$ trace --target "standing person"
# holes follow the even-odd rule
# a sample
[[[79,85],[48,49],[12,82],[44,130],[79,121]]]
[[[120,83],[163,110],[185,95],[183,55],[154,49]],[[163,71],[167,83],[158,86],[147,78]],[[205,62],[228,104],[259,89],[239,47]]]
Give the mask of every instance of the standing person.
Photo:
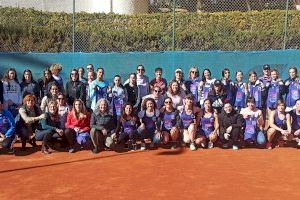
[[[210,91],[208,95],[208,100],[209,98],[212,102],[213,109],[219,114],[221,113],[224,103],[226,99],[226,92],[222,83],[220,80],[216,80],[214,83],[213,88],[214,89]],[[229,101],[231,102],[230,99]]]
[[[263,66],[263,76],[257,79],[264,85],[264,87],[261,92],[261,107],[260,107],[263,113],[264,120],[265,118],[266,120],[267,110],[267,105],[268,91],[271,81],[271,69],[270,65],[267,64]]]
[[[21,106],[22,102],[22,97],[21,88],[18,80],[16,70],[13,68],[9,68],[11,69],[8,69],[4,76],[3,81],[3,96],[5,108],[6,108],[12,113],[14,117],[16,117],[18,113],[18,107]]]
[[[86,90],[85,85],[81,82],[79,80],[79,76],[78,71],[77,69],[73,69],[70,74],[70,79],[66,84],[66,90],[65,88],[66,94],[66,98],[69,105],[73,105],[74,100],[76,99],[80,99],[85,105],[86,95]]]
[[[79,81],[80,81],[85,84],[87,82],[87,78],[84,77],[85,71],[83,67],[79,67],[78,69]]]
[[[121,115],[122,109],[124,105],[127,101],[127,91],[126,91],[121,83],[121,79],[120,75],[116,75],[114,78],[114,84],[111,91],[111,95],[112,101],[111,100],[113,111],[114,117],[115,115],[117,119],[119,119]]]
[[[142,101],[142,105],[146,99],[150,98],[154,99],[157,108],[160,109],[164,104],[165,95],[162,95],[161,92],[160,88],[157,85],[152,92],[152,94],[147,95],[143,97]]]
[[[43,97],[42,102],[41,100],[41,105],[40,107],[42,112],[46,112],[48,108],[48,103],[51,101],[56,101],[58,93],[60,92],[58,87],[55,83],[54,81],[53,84],[52,82],[50,86],[49,84],[49,91],[47,95]]]
[[[90,133],[92,141],[94,146],[93,153],[98,154],[101,150],[105,149],[104,145],[108,148],[113,148],[113,135],[115,134],[116,130],[116,124],[115,120],[113,116],[109,111],[109,101],[103,98],[97,102],[96,107],[96,108],[92,114],[90,125],[91,129]]]
[[[232,143],[232,149],[234,150],[238,150],[239,148],[239,140],[242,134],[243,120],[243,116],[238,113],[234,110],[230,102],[225,102],[224,107],[224,109],[219,116],[220,130],[220,134],[219,136],[224,148],[228,148],[229,147],[229,143]]]
[[[159,111],[156,106],[155,100],[151,98],[147,98],[143,101],[142,105],[142,109],[138,114],[138,116],[140,120],[141,125],[139,126],[138,131],[140,133],[141,137],[141,150],[146,150],[146,146],[145,139],[151,139],[151,143],[150,148],[154,147],[156,143],[160,142],[160,137],[161,133],[159,131],[160,120],[159,115],[160,115]]]
[[[194,98],[192,94],[188,94],[185,98],[185,104],[181,106],[178,107],[180,119],[181,119],[181,131],[183,135],[183,141],[185,144],[189,144],[190,150],[195,151],[196,149],[196,145],[195,143],[196,139],[200,136],[197,133],[200,121],[201,115],[201,109],[197,106],[194,103]]]
[[[200,105],[203,106],[204,100],[208,98],[208,96],[209,92],[213,90],[213,86],[216,79],[212,78],[211,75],[211,71],[208,69],[204,69],[202,76],[202,79],[200,83],[199,84],[199,89],[198,93],[200,94]]]
[[[60,73],[62,70],[62,66],[59,64],[52,64],[50,67],[50,71],[52,72],[52,76],[57,83],[60,90],[60,91],[64,92],[64,84],[63,79],[60,75]]]
[[[22,150],[26,150],[26,141],[30,141],[29,142],[33,147],[37,147],[36,143],[35,132],[36,130],[40,129],[39,122],[41,120],[45,118],[45,114],[42,114],[41,110],[40,109],[36,104],[37,101],[35,96],[31,94],[29,94],[25,96],[23,100],[23,104],[19,110],[19,115],[20,115],[19,119],[17,123],[17,131],[20,135],[22,144]]]
[[[208,148],[213,148],[214,144],[216,141],[218,137],[219,129],[219,121],[218,114],[213,110],[212,101],[208,99],[207,98],[204,102],[203,116],[202,116],[201,120],[200,135],[203,137],[199,137],[196,141],[197,144],[201,144],[206,147],[206,143]]]
[[[297,147],[300,148],[300,99],[298,99],[297,101],[296,99],[295,109],[292,110],[290,114],[291,114],[291,118],[292,122],[291,126],[293,135],[294,135],[294,139],[297,143]]]
[[[99,99],[105,98],[103,99],[108,99],[108,94],[110,91],[109,83],[108,82],[104,80],[104,69],[100,67],[100,68],[97,69],[97,77],[90,85],[89,90],[89,94],[91,98],[91,109],[94,110],[96,109],[96,105]]]
[[[181,68],[177,68],[175,71],[174,79],[172,79],[178,83],[180,88],[182,91],[187,92],[187,90],[185,84],[184,76],[183,72]]]
[[[276,108],[276,110],[272,111],[270,115],[269,122],[270,127],[267,131],[267,138],[268,140],[267,145],[267,149],[272,149],[273,145],[276,144],[280,147],[284,147],[285,141],[289,141],[292,140],[291,123],[291,118],[290,114],[285,112],[285,105],[283,101],[282,100],[278,100]]]
[[[87,74],[87,81],[85,85],[86,89],[86,105],[87,109],[91,109],[91,102],[92,104],[91,97],[92,99],[90,92],[89,88],[90,88],[92,83],[95,79],[96,77],[96,73],[93,71],[88,71]]]
[[[90,134],[89,136],[90,128],[90,123],[91,115],[86,109],[84,104],[82,100],[78,99],[75,99],[73,103],[73,107],[71,111],[68,113],[67,117],[67,121],[65,125],[66,129],[65,131],[65,135],[69,144],[69,153],[74,153],[75,151],[74,142],[74,138],[76,138],[77,143],[82,147],[88,147],[90,144]]]
[[[237,71],[236,74],[236,79],[235,86],[236,90],[235,94],[235,102],[234,106],[237,111],[240,111],[241,109],[246,107],[246,99],[248,96],[248,87],[247,83],[243,82],[243,72],[241,71]]]
[[[161,126],[162,140],[165,145],[171,141],[172,143],[172,147],[170,148],[175,149],[177,146],[178,140],[180,132],[180,127],[181,123],[178,110],[173,106],[172,98],[168,97],[164,99],[164,105],[160,112]]]
[[[296,67],[290,67],[288,73],[289,71],[289,77],[286,81],[285,79],[286,95],[286,105],[288,110],[292,110],[296,102],[300,97],[300,79],[298,75],[298,71]]]
[[[185,86],[187,90],[187,93],[192,93],[194,97],[194,102],[196,103],[200,101],[200,96],[198,94],[199,89],[199,84],[201,81],[201,79],[199,77],[199,71],[197,67],[194,66],[190,68],[189,73],[189,79],[185,81]]]
[[[222,70],[222,79],[221,81],[223,85],[224,90],[225,90],[227,95],[226,98],[227,99],[231,102],[232,105],[234,105],[235,101],[235,87],[234,83],[230,78],[230,70],[227,68],[226,68]]]
[[[267,96],[266,103],[268,110],[268,117],[270,114],[271,110],[275,110],[276,109],[276,105],[278,100],[283,100],[282,96],[284,92],[284,85],[283,81],[279,78],[279,72],[275,69],[274,68],[271,72],[271,82],[269,83],[268,92]]]
[[[120,143],[125,146],[125,143],[128,142],[128,151],[133,150],[133,152],[136,148],[136,139],[138,134],[137,130],[138,126],[138,122],[139,122],[138,118],[135,113],[134,109],[131,103],[126,103],[123,108],[121,117],[120,118],[118,121],[118,125],[116,133],[119,134],[118,141]]]
[[[139,97],[142,98],[147,95],[150,94],[149,78],[145,75],[144,76],[145,70],[145,69],[143,65],[138,65],[137,68],[137,85],[139,89]]]
[[[94,68],[93,64],[89,64],[87,66],[86,65],[87,73],[90,72],[94,72]]]
[[[250,96],[254,97],[256,106],[258,109],[262,109],[263,107],[263,91],[265,91],[265,85],[261,81],[257,79],[257,73],[254,71],[250,71],[249,74],[249,81],[248,85],[249,95]],[[263,112],[263,116],[265,120],[265,115]]]
[[[168,92],[167,91],[166,96],[171,98],[173,103],[173,107],[176,108],[179,106],[181,106],[183,103],[183,99],[184,99],[186,95],[185,96],[185,92],[181,91],[181,89],[178,83],[179,82],[172,80],[174,81],[171,81],[169,85]]]
[[[263,128],[264,120],[262,116],[262,111],[256,108],[255,103],[255,99],[252,97],[248,97],[247,100],[247,107],[241,109],[240,113],[243,117],[245,121],[244,136],[245,145],[251,147],[255,145],[263,145],[265,142],[265,137],[263,132]]]
[[[165,80],[162,76],[162,72],[163,72],[162,68],[156,68],[155,71],[155,77],[154,79],[150,81],[150,87],[151,91],[153,90],[155,86],[158,86],[160,88],[163,95],[166,93],[168,84],[167,83],[166,78]]]
[[[32,94],[36,96],[37,100],[37,102],[38,104],[41,100],[40,95],[41,91],[39,86],[37,82],[33,79],[31,70],[27,69],[25,70],[24,70],[21,84],[20,85],[23,98],[24,97],[28,94]]]
[[[16,138],[15,133],[15,127],[16,129],[15,121],[13,116],[9,111],[4,109],[4,105],[2,101],[0,101],[0,142],[2,146],[3,149],[8,150],[9,153],[13,153],[13,145],[15,141]]]
[[[132,104],[135,110],[138,110],[138,108],[141,98],[140,100],[139,93],[140,95],[139,89],[137,85],[136,79],[136,75],[135,73],[131,73],[129,76],[129,82],[124,85],[124,87],[126,91],[128,98],[128,102]]]
[[[54,83],[58,85],[54,79],[52,75],[52,73],[49,68],[45,69],[43,73],[43,77],[39,79],[38,78],[38,83],[40,88],[41,94],[40,92],[40,97],[41,99],[48,94],[49,90],[49,85],[52,85]]]

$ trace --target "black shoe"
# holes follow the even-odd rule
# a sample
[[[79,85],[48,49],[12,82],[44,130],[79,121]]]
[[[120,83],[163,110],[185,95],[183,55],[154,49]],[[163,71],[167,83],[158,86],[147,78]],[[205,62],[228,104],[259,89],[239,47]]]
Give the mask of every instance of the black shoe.
[[[97,148],[95,148],[91,151],[95,154],[101,153],[100,152],[99,148],[95,147]]]
[[[29,140],[29,144],[33,145],[31,146],[34,147],[38,147],[36,143],[36,139],[34,138],[33,138]]]

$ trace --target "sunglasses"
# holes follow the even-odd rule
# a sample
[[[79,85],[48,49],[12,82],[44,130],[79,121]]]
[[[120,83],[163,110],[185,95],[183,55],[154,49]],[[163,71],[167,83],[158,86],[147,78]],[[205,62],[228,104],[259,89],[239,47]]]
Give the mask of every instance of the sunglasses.
[[[170,101],[167,101],[163,103],[167,104],[172,104],[172,102]]]
[[[158,93],[162,91],[158,90],[154,90],[154,92],[157,92]]]
[[[144,69],[137,69],[137,71],[144,71]]]
[[[56,98],[59,100],[63,100],[65,98]]]
[[[90,70],[93,68],[89,67],[86,69]]]
[[[198,73],[198,71],[191,71],[191,73]]]

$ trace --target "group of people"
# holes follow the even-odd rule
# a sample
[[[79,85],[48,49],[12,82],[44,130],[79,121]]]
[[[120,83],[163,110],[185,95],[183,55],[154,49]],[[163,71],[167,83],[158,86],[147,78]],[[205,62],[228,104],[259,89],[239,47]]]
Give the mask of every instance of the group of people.
[[[50,68],[44,70],[43,77],[35,81],[30,70],[25,70],[20,83],[15,68],[8,69],[0,83],[0,143],[3,149],[13,153],[15,141],[20,137],[22,150],[26,152],[26,144],[37,147],[36,141],[42,141],[41,153],[50,154],[54,142],[62,142],[66,144],[69,152],[73,153],[80,148],[91,149],[93,153],[118,147],[136,151],[138,147],[142,150],[155,147],[159,145],[167,145],[173,149],[182,146],[187,146],[193,151],[199,148],[212,148],[217,145],[236,150],[242,147],[257,147],[271,149],[277,146],[281,147],[289,143],[294,143],[300,147],[300,80],[298,76],[296,67],[289,68],[289,78],[284,81],[279,77],[279,72],[268,65],[263,65],[263,74],[260,78],[255,71],[249,72],[249,78],[245,81],[243,72],[238,70],[235,74],[235,80],[230,79],[230,70],[226,68],[222,70],[222,78],[218,80],[212,77],[210,69],[203,69],[201,78],[199,68],[195,66],[190,68],[186,80],[182,68],[175,69],[174,79],[169,82],[163,77],[163,68],[155,68],[155,77],[152,81],[144,74],[146,68],[142,65],[138,65],[135,73],[130,73],[123,83],[120,75],[115,75],[111,84],[104,79],[104,68],[99,68],[95,70],[92,64],[82,67],[72,69],[67,83],[61,76],[62,66],[54,63]]]

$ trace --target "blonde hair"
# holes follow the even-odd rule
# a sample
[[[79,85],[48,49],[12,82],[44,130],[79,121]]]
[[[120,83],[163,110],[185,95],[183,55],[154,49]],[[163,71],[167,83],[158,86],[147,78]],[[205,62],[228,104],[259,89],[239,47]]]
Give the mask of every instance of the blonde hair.
[[[87,117],[87,111],[85,106],[82,100],[78,99],[77,99],[75,100],[74,100],[73,104],[73,108],[71,112],[73,113],[74,117],[76,117],[78,119],[82,119]],[[81,109],[78,113],[75,108],[75,104],[76,102],[80,102],[82,107],[81,108]]]
[[[62,69],[62,65],[58,64],[52,64],[50,67],[50,72],[51,70],[52,74],[58,71],[61,71]]]

